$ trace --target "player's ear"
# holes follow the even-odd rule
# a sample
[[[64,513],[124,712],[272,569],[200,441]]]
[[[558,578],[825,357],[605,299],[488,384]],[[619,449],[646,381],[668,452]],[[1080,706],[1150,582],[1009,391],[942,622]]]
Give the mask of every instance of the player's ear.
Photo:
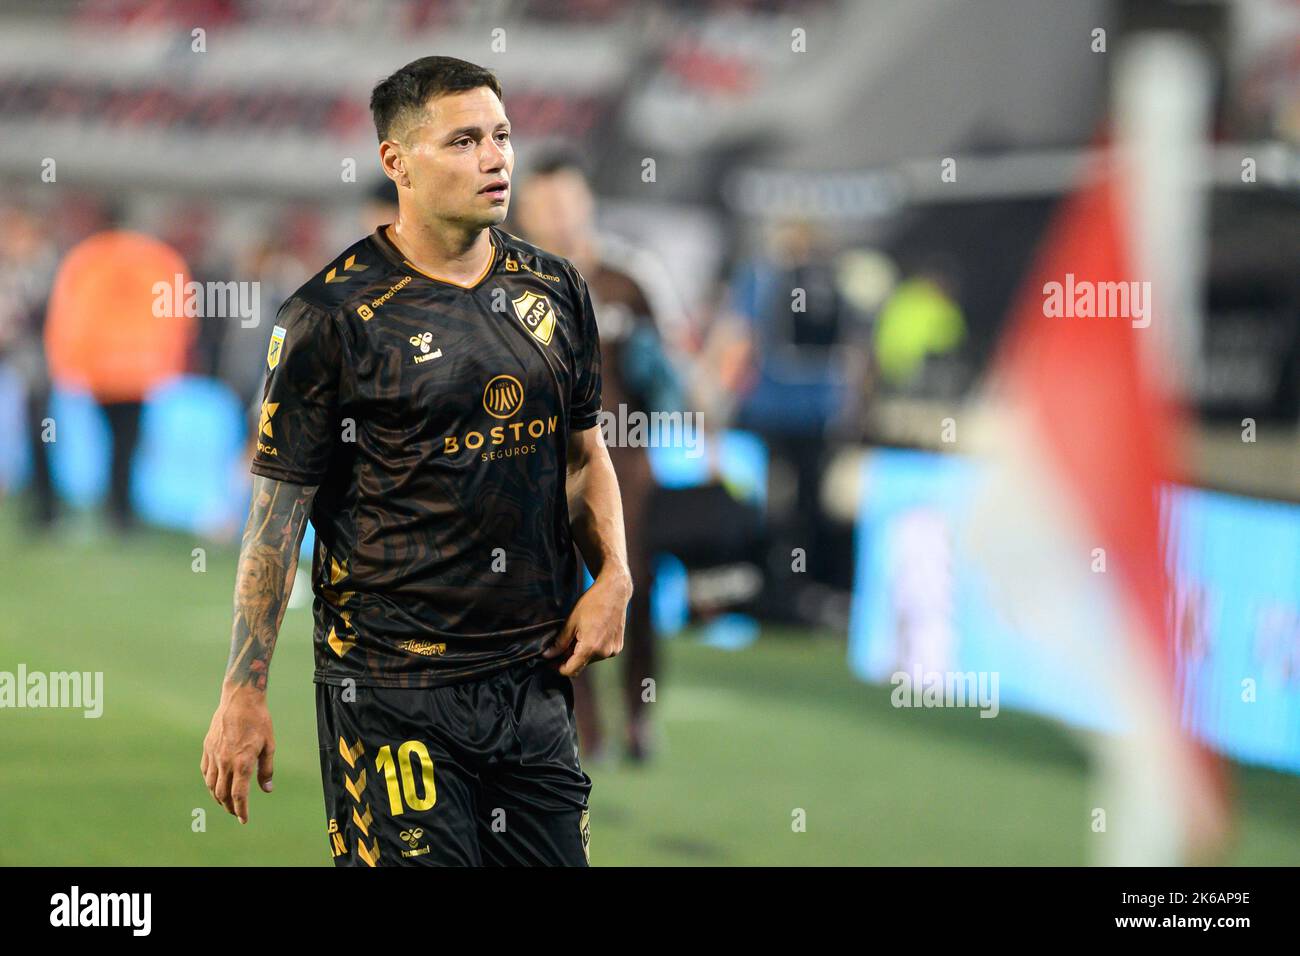
[[[386,140],[381,144],[380,151],[381,164],[387,173],[390,169],[394,175],[389,176],[397,185],[409,188],[411,185],[410,178],[405,169],[405,164],[398,142],[391,140]]]

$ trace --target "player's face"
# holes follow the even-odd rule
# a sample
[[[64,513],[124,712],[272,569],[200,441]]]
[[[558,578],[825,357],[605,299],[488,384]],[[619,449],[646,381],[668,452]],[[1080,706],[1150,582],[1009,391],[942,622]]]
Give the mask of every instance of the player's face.
[[[403,157],[417,213],[425,220],[440,220],[471,228],[483,228],[503,222],[507,215],[514,158],[509,125],[500,99],[488,87],[438,96],[430,101],[425,122],[409,131]]]

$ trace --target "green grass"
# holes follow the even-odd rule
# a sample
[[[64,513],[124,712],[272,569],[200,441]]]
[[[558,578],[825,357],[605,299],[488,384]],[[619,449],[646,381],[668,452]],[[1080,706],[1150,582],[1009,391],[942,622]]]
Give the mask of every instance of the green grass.
[[[751,649],[718,651],[682,637],[665,642],[655,713],[663,749],[647,768],[612,762],[592,766],[592,854],[596,865],[1080,864],[1090,860],[1089,768],[1075,738],[1048,721],[1004,710],[997,720],[981,720],[974,711],[894,710],[884,689],[858,683],[846,670],[843,641],[830,635],[768,631]],[[0,863],[48,865],[329,865],[310,678],[310,611],[289,611],[273,665],[270,697],[278,744],[274,795],[252,793],[250,825],[241,827],[208,797],[198,771],[201,743],[215,704],[228,646],[235,552],[183,535],[149,531],[123,542],[98,535],[84,515],[51,541],[29,541],[20,531],[12,500],[0,516],[6,599],[0,622],[0,669],[104,671],[105,711],[99,720],[60,710],[0,710]],[[1300,864],[1300,778],[1233,766],[1237,823],[1229,864]],[[614,661],[593,668],[611,721],[616,717]],[[193,573],[191,550],[206,546],[207,572]],[[806,813],[806,832],[791,829],[796,808]],[[206,831],[192,831],[193,813],[206,811]]]

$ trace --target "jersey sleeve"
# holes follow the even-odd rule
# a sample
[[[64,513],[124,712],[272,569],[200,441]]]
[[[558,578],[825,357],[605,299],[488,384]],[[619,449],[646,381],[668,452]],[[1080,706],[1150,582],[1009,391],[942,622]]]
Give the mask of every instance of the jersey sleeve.
[[[584,278],[576,274],[579,308],[577,319],[579,340],[575,343],[575,364],[570,401],[569,426],[571,431],[586,430],[596,425],[601,407],[601,352],[597,324],[587,284]]]
[[[256,475],[303,485],[318,485],[324,477],[331,454],[339,437],[339,386],[343,359],[341,342],[333,319],[325,312],[295,297],[288,299],[278,313],[267,352],[267,370],[258,424],[257,447],[250,470]]]

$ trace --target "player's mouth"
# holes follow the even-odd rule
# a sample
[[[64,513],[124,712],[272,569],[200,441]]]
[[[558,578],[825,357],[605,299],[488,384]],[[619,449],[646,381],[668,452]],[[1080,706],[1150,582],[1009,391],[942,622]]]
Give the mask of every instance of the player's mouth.
[[[508,181],[504,180],[497,180],[480,189],[479,193],[495,199],[504,199],[508,193],[509,187]]]

